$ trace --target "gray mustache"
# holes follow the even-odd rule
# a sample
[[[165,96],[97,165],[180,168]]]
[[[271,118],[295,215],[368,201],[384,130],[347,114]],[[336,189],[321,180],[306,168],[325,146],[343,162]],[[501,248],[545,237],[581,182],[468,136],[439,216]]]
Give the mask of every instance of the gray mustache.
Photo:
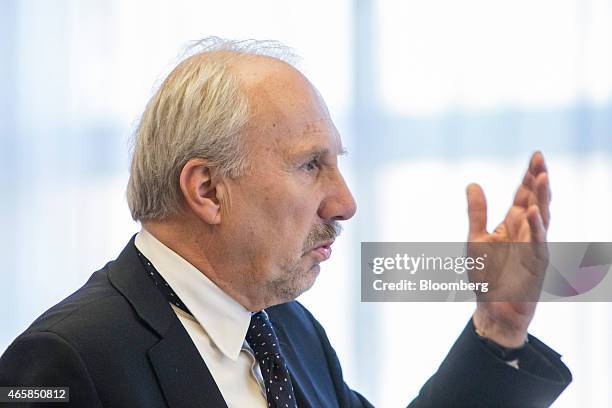
[[[303,249],[303,253],[305,253],[327,241],[334,239],[339,236],[342,231],[342,227],[338,221],[331,221],[331,222],[315,225],[308,235],[305,243]]]

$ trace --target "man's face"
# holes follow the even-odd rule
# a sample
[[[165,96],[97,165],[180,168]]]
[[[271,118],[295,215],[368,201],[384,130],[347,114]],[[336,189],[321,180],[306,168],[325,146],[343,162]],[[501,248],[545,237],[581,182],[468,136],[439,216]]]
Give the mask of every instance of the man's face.
[[[320,270],[319,264],[331,255],[331,244],[339,231],[338,221],[351,218],[356,210],[355,202],[338,168],[338,157],[343,151],[339,135],[330,118],[322,98],[304,77],[284,64],[278,63],[266,69],[263,77],[251,77],[252,83],[248,90],[254,113],[244,140],[249,153],[250,171],[245,175],[228,182],[229,207],[221,222],[232,266],[237,274],[251,289],[264,297],[268,305],[277,304],[293,299],[311,287]]]

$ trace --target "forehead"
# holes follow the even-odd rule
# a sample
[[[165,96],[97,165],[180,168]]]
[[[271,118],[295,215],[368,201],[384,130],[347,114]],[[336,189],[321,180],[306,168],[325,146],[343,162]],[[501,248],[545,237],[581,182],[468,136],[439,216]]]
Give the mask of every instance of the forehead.
[[[237,72],[243,83],[249,99],[250,117],[247,135],[247,142],[252,148],[261,147],[268,151],[274,149],[286,154],[298,153],[306,149],[325,149],[331,152],[340,153],[342,148],[339,134],[331,119],[325,102],[313,85],[297,70],[284,62],[266,58],[252,60],[250,64],[244,63]]]
[[[295,132],[286,133],[282,132],[275,135],[275,145],[278,150],[289,158],[307,156],[316,153],[320,155],[327,155],[336,156],[344,153],[340,136],[330,118],[313,122],[309,122],[297,125]]]

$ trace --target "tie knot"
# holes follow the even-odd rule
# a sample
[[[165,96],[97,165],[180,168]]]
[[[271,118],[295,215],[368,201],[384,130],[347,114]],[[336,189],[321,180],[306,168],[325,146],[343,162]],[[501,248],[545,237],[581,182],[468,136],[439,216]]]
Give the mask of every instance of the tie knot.
[[[280,348],[278,343],[278,339],[270,322],[266,313],[261,311],[252,315],[250,324],[247,332],[246,339],[249,345],[253,350],[258,361],[266,360],[270,358],[278,358],[280,353]]]

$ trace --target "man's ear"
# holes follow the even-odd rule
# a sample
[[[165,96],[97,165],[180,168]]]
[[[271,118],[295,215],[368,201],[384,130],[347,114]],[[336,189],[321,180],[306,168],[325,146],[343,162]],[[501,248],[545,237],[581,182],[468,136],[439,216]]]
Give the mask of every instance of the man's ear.
[[[216,183],[213,177],[213,173],[210,168],[209,164],[205,159],[195,158],[189,160],[183,167],[181,171],[179,181],[184,200],[188,208],[192,210],[195,214],[205,222],[209,224],[219,224],[221,221],[221,204],[219,200]]]

